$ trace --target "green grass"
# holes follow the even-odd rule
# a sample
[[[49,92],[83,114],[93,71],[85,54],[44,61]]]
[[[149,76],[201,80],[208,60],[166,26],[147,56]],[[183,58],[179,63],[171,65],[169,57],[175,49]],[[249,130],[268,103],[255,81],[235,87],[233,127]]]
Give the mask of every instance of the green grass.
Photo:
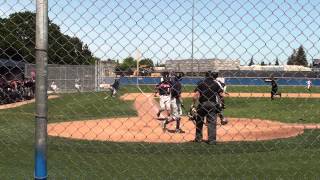
[[[320,103],[319,99],[305,99],[287,98],[277,99],[272,101],[268,98],[226,98],[227,108],[225,112],[227,116],[237,117],[254,118],[266,119],[292,123],[320,123],[320,111],[316,108],[320,107]]]
[[[256,92],[257,93],[269,93],[271,90],[271,86],[227,86],[227,91],[230,92],[247,92],[252,93]],[[317,86],[312,88],[312,91],[310,92],[303,86],[279,86],[279,91],[283,93],[320,93],[320,87]]]
[[[319,160],[320,152],[320,130],[308,130],[303,135],[293,138],[279,140],[255,142],[236,142],[224,143],[213,146],[202,144],[185,143],[179,144],[118,143],[74,140],[61,138],[49,137],[48,142],[48,168],[50,177],[58,179],[211,179],[216,178],[223,179],[228,178],[257,179],[314,179],[320,176],[320,164]],[[33,179],[33,168],[34,116],[33,112],[34,104],[30,104],[13,109],[0,110],[0,179]],[[104,100],[105,93],[84,93],[80,94],[66,94],[58,99],[49,100],[49,122],[69,121],[85,119],[91,119],[115,116],[129,116],[136,115],[131,102],[123,102],[118,99],[112,99]],[[305,122],[314,122],[319,121],[319,102],[315,100],[293,99],[278,99],[272,102],[266,98],[227,98],[226,115],[236,117],[246,114],[250,117],[272,119],[277,117],[270,114],[287,116],[291,113],[291,119],[280,118],[284,121],[291,122],[301,116],[306,109],[311,109],[307,111],[316,115],[307,117]],[[294,107],[307,108],[297,112],[293,111]],[[264,112],[258,109],[263,107],[270,107]],[[277,107],[283,107],[281,112],[276,111]],[[186,105],[191,101],[185,100]],[[127,92],[123,89],[121,93]]]
[[[136,111],[133,106],[133,101],[122,101],[117,98],[113,98],[109,97],[108,99],[103,99],[106,97],[106,93],[100,92],[102,93],[94,93],[72,94],[66,95],[62,98],[55,99],[49,102],[49,115],[51,118],[51,122],[67,121],[72,120],[90,119],[94,119],[106,117],[120,117],[137,116]]]
[[[288,98],[278,98],[272,102],[269,98],[226,98],[225,101],[226,104],[225,115],[229,117],[248,118],[256,118],[272,120],[291,123],[320,123],[320,111],[318,108],[320,107],[320,103],[319,99]],[[185,107],[190,107],[192,100],[191,98],[185,98],[184,103]]]
[[[137,115],[136,111],[133,106],[133,101],[122,101],[117,98],[113,98],[103,99],[106,97],[106,93],[103,92],[99,93],[85,93],[77,94],[79,93],[69,94],[61,94],[59,98],[51,99],[48,104],[49,114],[49,122],[54,122],[69,121],[87,119],[94,119],[106,117],[122,117],[135,116]],[[4,116],[14,115],[15,118],[19,119],[25,116],[31,118],[28,116],[33,116],[34,108],[34,104],[28,104],[17,108],[0,111]]]
[[[49,138],[48,165],[49,173],[50,177],[73,179],[108,179],[112,178],[119,179],[175,179],[232,178],[252,179],[256,177],[260,179],[270,178],[293,179],[305,176],[312,178],[320,176],[320,163],[317,158],[320,154],[320,131],[308,131],[301,136],[293,138],[281,140],[254,142],[242,142],[222,143],[215,146],[209,146],[205,144],[194,144],[190,143],[178,144],[157,144],[135,143],[115,143],[87,141],[75,141],[57,138]],[[32,177],[32,144],[28,142],[11,145],[7,145],[5,149],[1,153],[1,160],[7,161],[0,161],[1,179],[6,179],[6,177]]]
[[[270,86],[233,86],[229,85],[231,86],[227,86],[227,91],[230,92],[255,93],[253,92],[260,93],[268,93],[272,90]],[[313,87],[311,92],[307,91],[305,87],[303,86],[279,86],[279,91],[283,93],[320,93],[320,87],[318,86]],[[140,92],[136,85],[128,85],[126,86],[122,86],[121,89],[125,92]],[[139,88],[144,92],[154,92],[154,86],[152,85],[139,85]],[[183,87],[183,92],[193,92],[195,88],[195,86],[190,85],[186,85],[184,86]]]

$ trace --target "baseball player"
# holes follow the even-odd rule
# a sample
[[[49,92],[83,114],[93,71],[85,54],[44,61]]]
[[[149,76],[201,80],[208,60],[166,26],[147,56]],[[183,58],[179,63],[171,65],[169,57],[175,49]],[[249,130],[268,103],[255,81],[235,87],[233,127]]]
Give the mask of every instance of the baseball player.
[[[174,78],[170,81],[171,85],[171,98],[170,102],[171,112],[171,116],[170,118],[174,121],[176,121],[176,127],[175,132],[178,133],[185,133],[180,127],[181,117],[182,109],[181,111],[182,106],[181,101],[182,103],[181,94],[182,90],[182,86],[180,82],[181,78],[181,76],[174,76]]]
[[[53,91],[55,94],[59,88],[58,87],[55,83],[55,81],[52,81],[51,85],[50,86],[50,87]]]
[[[164,132],[166,129],[166,125],[168,122],[168,118],[170,117],[171,103],[171,99],[170,95],[171,91],[171,85],[168,77],[164,77],[159,84],[157,84],[155,88],[155,93],[154,95],[156,98],[157,94],[158,93],[159,93],[160,99],[160,108],[157,114],[158,119],[159,118],[162,112],[165,111],[166,111],[166,115],[162,122],[162,128]]]
[[[80,83],[80,79],[76,79],[75,82],[75,89],[76,89],[79,94],[80,92],[81,84]]]
[[[216,79],[219,83],[220,81],[220,83],[223,87],[224,94],[229,95],[229,93],[227,91],[227,87],[225,82],[225,78],[223,77],[219,77]]]
[[[281,93],[279,92],[278,91],[278,86],[276,82],[272,76],[271,80],[265,80],[265,82],[271,82],[271,100],[274,100],[274,97],[277,96],[281,97]]]
[[[308,85],[306,87],[309,92],[311,91],[312,83],[312,82],[309,78],[306,83]]]
[[[182,90],[182,86],[180,82],[182,80],[182,76],[184,75],[180,74],[177,74],[179,75],[174,75],[174,77],[171,82],[175,82],[179,84],[178,86],[179,86],[178,90],[180,94],[180,96],[176,98],[176,103],[178,108],[178,112],[180,116],[181,116],[183,112],[182,111],[183,105],[183,101],[181,95]]]
[[[119,79],[116,78],[114,81],[114,83],[110,86],[106,86],[104,87],[109,89],[109,94],[103,99],[108,99],[110,97],[115,97],[120,86],[120,82]]]
[[[228,121],[224,116],[224,112],[223,112],[225,108],[225,103],[223,93],[225,94],[229,94],[226,91],[226,86],[224,78],[218,78],[215,80],[220,87],[223,91],[224,92],[219,94],[220,100],[221,105],[220,103],[221,108],[219,113],[217,113],[220,119],[221,123],[221,125],[225,125],[229,122]]]
[[[115,97],[120,86],[120,82],[119,79],[116,78],[113,84],[111,85],[110,90],[110,95],[111,97]]]

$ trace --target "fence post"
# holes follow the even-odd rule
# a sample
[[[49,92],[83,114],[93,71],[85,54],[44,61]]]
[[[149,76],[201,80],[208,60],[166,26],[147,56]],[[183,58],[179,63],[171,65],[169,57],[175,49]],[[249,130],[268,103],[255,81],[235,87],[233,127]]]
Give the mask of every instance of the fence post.
[[[36,123],[35,130],[35,149],[34,180],[42,180],[47,179],[47,110],[48,112],[47,105],[47,62],[48,58],[47,54],[48,44],[48,0],[36,0],[36,45],[35,49],[36,57],[36,114],[35,119]]]
[[[191,22],[192,20],[191,34],[192,38],[191,36],[191,76],[195,75],[194,74],[194,70],[193,66],[194,62],[194,16],[195,2],[196,1],[192,0],[192,17]]]

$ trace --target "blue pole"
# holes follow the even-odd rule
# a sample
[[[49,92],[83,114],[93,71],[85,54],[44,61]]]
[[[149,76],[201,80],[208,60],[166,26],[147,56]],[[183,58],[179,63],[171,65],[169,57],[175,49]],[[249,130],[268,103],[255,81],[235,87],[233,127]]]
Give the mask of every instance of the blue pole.
[[[48,0],[37,0],[36,7],[36,48],[35,46],[36,54],[36,110],[35,123],[36,121],[35,130],[35,151],[34,174],[34,180],[47,180],[47,111],[48,113],[47,104],[47,67],[48,57],[47,53],[48,47]]]

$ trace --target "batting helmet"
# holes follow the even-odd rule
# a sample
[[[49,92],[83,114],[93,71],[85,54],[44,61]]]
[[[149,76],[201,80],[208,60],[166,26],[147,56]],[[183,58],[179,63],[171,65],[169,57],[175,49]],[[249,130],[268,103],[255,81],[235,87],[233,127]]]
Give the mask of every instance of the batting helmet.
[[[206,76],[207,78],[211,78],[216,79],[218,76],[218,72],[208,71],[207,73],[206,71]]]

